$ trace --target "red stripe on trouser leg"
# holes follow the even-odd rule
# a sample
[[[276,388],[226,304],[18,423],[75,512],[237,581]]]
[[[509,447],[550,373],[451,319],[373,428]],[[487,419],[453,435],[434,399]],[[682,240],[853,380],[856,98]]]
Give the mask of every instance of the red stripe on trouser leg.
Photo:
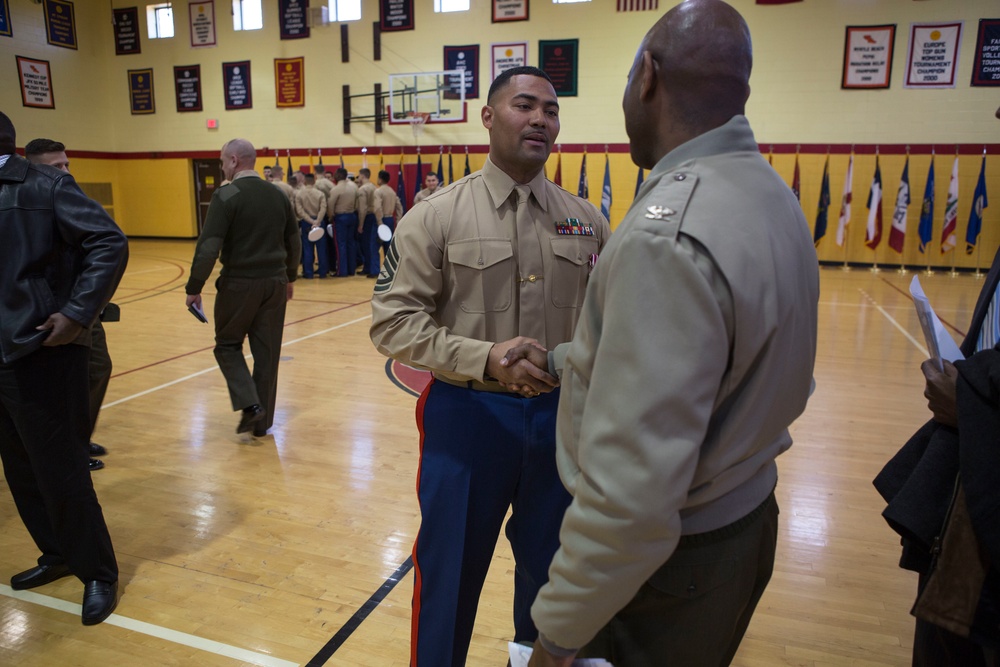
[[[414,575],[414,586],[411,607],[411,652],[410,663],[411,667],[415,667],[417,663],[417,643],[420,613],[420,598],[422,582],[421,570],[417,555],[417,539],[415,539],[412,551],[412,556]],[[419,398],[415,410],[416,423],[418,429],[420,454],[422,463],[422,456],[424,440],[424,410],[427,397],[434,381],[433,378],[424,389]],[[419,495],[421,466],[418,462],[416,481],[417,498],[419,507]]]

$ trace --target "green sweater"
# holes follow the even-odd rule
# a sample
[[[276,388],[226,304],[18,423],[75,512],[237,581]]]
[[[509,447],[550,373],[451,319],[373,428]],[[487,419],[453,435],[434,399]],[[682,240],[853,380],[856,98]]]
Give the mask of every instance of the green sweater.
[[[261,179],[253,172],[241,172],[231,183],[220,188],[212,197],[204,227],[198,240],[186,290],[187,294],[200,294],[221,253],[221,277],[260,278],[287,276],[289,282],[295,281],[301,254],[301,243],[298,225],[288,199],[276,186]]]

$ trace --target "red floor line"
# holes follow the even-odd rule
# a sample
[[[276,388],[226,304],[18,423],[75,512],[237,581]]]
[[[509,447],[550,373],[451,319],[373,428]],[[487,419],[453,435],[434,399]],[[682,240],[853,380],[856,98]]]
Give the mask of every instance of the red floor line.
[[[120,372],[112,375],[111,377],[115,378],[143,370],[202,352],[213,349],[214,346],[208,346],[171,357],[163,359],[138,367]],[[284,328],[341,311],[353,307],[369,302],[367,300],[346,305],[342,308],[338,308],[294,321],[285,323]]]
[[[129,294],[127,298],[133,298],[146,293],[161,289],[162,288],[173,283],[184,276],[185,271],[183,266],[174,262],[167,260],[160,259],[158,260],[173,266],[178,270],[178,274],[174,277],[167,281],[158,285],[140,290],[131,294]],[[123,304],[130,302],[123,302]]]
[[[950,328],[958,334],[963,340],[967,334],[943,318],[938,313],[938,317],[944,325]],[[908,292],[903,290],[883,277],[880,279],[895,290],[903,295],[912,302],[912,297]]]

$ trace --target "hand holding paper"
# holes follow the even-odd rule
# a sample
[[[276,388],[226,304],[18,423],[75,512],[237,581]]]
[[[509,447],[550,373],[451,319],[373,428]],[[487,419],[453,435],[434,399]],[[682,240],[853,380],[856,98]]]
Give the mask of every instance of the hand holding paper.
[[[965,358],[959,348],[938,318],[924,292],[917,276],[914,276],[910,286],[910,290],[928,349],[929,354],[939,371],[943,370],[942,360],[953,362]]]

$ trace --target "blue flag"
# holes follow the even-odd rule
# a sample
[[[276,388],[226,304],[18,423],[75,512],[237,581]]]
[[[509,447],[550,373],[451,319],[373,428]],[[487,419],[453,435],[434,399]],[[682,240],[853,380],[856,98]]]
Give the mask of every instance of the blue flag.
[[[589,199],[589,190],[586,167],[586,162],[587,156],[584,152],[581,168],[578,187],[578,196],[584,199]]]
[[[924,254],[926,246],[931,242],[933,235],[933,219],[935,191],[934,158],[933,152],[924,193],[919,223],[918,232],[920,242],[919,247],[920,252]]]
[[[829,156],[827,156],[825,163],[814,231],[814,245],[818,247],[820,241],[826,234],[828,219],[828,210],[831,200],[829,176]]]
[[[609,158],[606,153],[605,172],[602,191],[601,202],[601,212],[606,219],[610,221],[610,210],[612,203],[612,193],[610,173]]]
[[[464,176],[467,176],[471,174],[471,170],[470,168],[468,151],[466,151],[465,157]]]
[[[972,254],[976,246],[982,225],[983,210],[988,207],[985,177],[985,153],[981,165],[981,169],[975,191],[969,219],[966,240],[966,254]]]
[[[644,179],[644,169],[640,167],[638,171],[637,179],[635,189],[634,198],[638,196],[638,193],[643,183]]]
[[[421,155],[418,150],[417,157],[415,184],[414,196],[420,192],[422,188],[424,177],[422,168]]]
[[[453,171],[453,158],[451,150],[449,152],[448,181],[449,184],[454,182]]]
[[[406,196],[406,190],[404,180],[404,171],[403,156],[401,153],[399,167],[399,172],[396,191],[401,207],[405,213],[407,203]],[[418,155],[418,161],[419,159],[419,153]]]
[[[436,174],[438,178],[439,185],[444,185],[443,164],[443,152],[439,152],[439,162],[438,162]]]

